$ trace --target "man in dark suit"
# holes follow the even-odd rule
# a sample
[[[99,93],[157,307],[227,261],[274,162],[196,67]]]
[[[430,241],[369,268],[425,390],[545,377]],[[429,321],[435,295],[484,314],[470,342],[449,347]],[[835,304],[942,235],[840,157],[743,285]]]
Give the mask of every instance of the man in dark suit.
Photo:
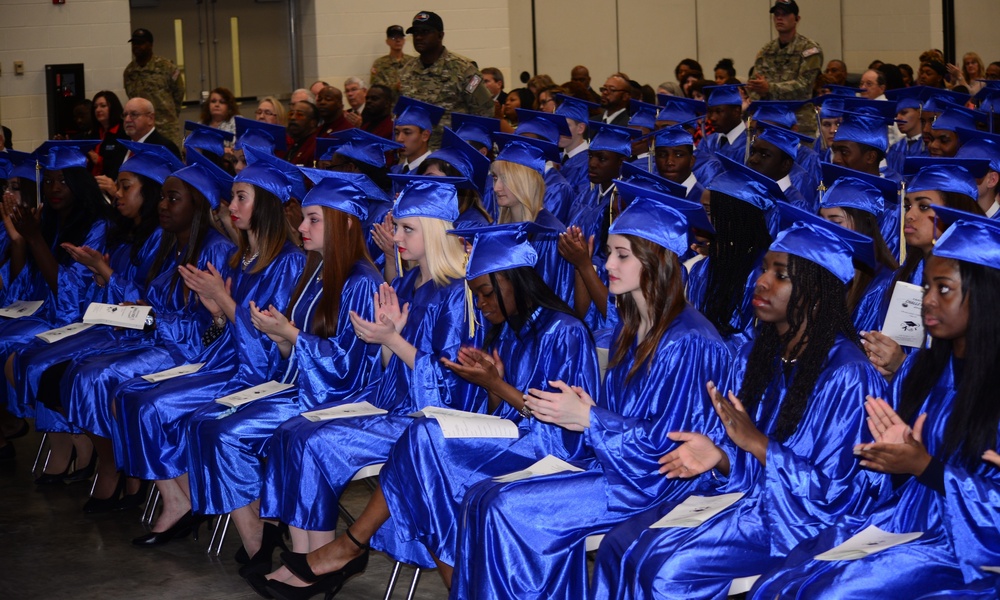
[[[494,102],[502,106],[506,102],[507,94],[504,90],[504,80],[502,72],[498,69],[494,67],[488,67],[481,70],[483,77],[483,83],[487,88],[493,97]]]
[[[174,142],[156,130],[155,125],[155,109],[149,100],[139,97],[130,99],[125,105],[123,112],[123,128],[125,133],[131,141],[152,144],[162,145],[179,158],[181,157],[180,150]],[[94,177],[100,188],[109,198],[113,198],[116,192],[114,180],[104,174]],[[128,160],[131,153],[127,152],[123,160]],[[123,146],[118,146],[124,151]]]
[[[604,86],[600,87],[601,97],[601,106],[604,110],[601,119],[604,123],[623,127],[627,127],[630,116],[628,112],[628,104],[631,97],[631,88],[628,77],[621,73],[615,73],[608,78]]]

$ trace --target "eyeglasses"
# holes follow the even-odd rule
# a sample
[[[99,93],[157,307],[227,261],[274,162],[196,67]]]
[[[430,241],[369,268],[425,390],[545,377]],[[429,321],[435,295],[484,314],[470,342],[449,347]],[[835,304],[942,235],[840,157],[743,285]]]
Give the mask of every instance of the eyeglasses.
[[[547,98],[539,101],[539,105],[546,105],[549,103],[555,102],[555,100],[551,98]]]
[[[256,116],[264,116],[273,117],[278,115],[275,112],[268,110],[261,109],[257,109],[255,113]]]
[[[127,111],[122,113],[122,119],[125,120],[130,119],[130,118],[134,120],[142,116],[145,116],[151,114],[150,112]]]
[[[601,86],[598,90],[602,93],[623,93],[629,90],[606,87]]]

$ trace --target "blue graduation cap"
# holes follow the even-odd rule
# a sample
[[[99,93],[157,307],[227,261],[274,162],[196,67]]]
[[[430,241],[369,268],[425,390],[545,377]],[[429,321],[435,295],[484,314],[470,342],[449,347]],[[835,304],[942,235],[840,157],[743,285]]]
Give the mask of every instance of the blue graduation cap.
[[[87,164],[87,152],[97,147],[102,142],[98,140],[49,140],[41,144],[33,153],[44,170],[60,170],[68,168],[84,168]]]
[[[461,236],[472,243],[472,249],[469,255],[466,270],[466,279],[470,281],[480,276],[521,267],[534,267],[539,257],[529,240],[529,234],[535,233],[552,232],[552,230],[532,222],[520,222],[450,230],[450,234]]]
[[[704,208],[699,204],[656,192],[621,181],[615,181],[616,189],[628,201],[628,205],[610,227],[607,233],[621,235],[633,235],[652,242],[670,251],[679,256],[685,254],[694,240],[692,230],[696,229],[714,233]]]
[[[547,141],[558,144],[560,135],[568,138],[571,134],[565,117],[556,114],[518,108],[515,112],[518,118],[517,135],[534,134]]]
[[[265,150],[271,153],[288,149],[285,127],[278,125],[237,116],[233,118],[236,126],[236,135],[237,141],[234,147],[241,150],[249,146]]]
[[[957,132],[957,128],[975,129],[978,124],[986,124],[987,119],[987,115],[979,111],[956,105],[951,105],[943,103],[937,105],[944,110],[936,117],[931,127],[934,130],[948,131]]]
[[[983,112],[989,114],[1000,112],[1000,88],[988,86],[984,86],[974,97],[979,103],[979,109]],[[985,82],[988,80],[981,80]]]
[[[665,148],[681,146],[693,146],[694,142],[692,134],[686,129],[685,124],[697,122],[692,121],[668,126],[650,133],[647,137],[651,138],[651,148],[664,147]]]
[[[14,167],[14,162],[10,158],[6,156],[7,152],[0,152],[0,178],[5,180],[9,178],[11,173]]]
[[[707,110],[707,105],[705,101],[692,99],[684,97],[661,94],[657,96],[658,104],[662,107],[656,117],[656,121],[663,122],[671,122],[678,123],[690,121],[706,114]]]
[[[459,137],[467,142],[476,142],[488,147],[492,147],[492,142],[491,135],[500,131],[500,119],[453,112],[451,114],[451,127]]]
[[[412,172],[407,174],[397,173],[392,173],[386,174],[392,183],[393,194],[398,194],[411,182],[431,181],[433,182],[450,184],[459,189],[473,189],[472,183],[465,177],[436,176],[430,175],[419,175]]]
[[[964,106],[972,96],[968,94],[940,88],[933,88],[926,85],[924,91],[921,97],[923,101],[922,109],[924,112],[939,113],[946,109],[949,104]]]
[[[546,160],[557,160],[559,150],[557,145],[547,141],[510,134],[498,133],[492,137],[500,150],[495,160],[517,163],[534,169],[540,173],[544,174]]]
[[[132,154],[121,166],[119,170],[144,176],[161,184],[174,172],[184,167],[184,164],[163,145],[133,142],[129,140],[120,140],[123,145],[130,150]]]
[[[353,160],[380,168],[384,168],[386,164],[384,153],[401,148],[401,144],[356,128],[336,132],[330,138],[318,138],[316,144],[316,154],[320,160],[330,160],[335,153]]]
[[[439,178],[432,177],[408,183],[398,196],[393,209],[393,215],[396,219],[417,217],[437,219],[449,222],[453,222],[459,215],[457,190],[454,185],[441,182]]]
[[[877,217],[883,214],[885,207],[897,205],[899,189],[895,180],[876,176],[826,162],[821,163],[823,182],[826,190],[820,194],[820,208],[853,208],[864,211]]]
[[[313,183],[316,184],[325,179],[338,179],[346,181],[350,183],[361,190],[369,200],[376,202],[391,203],[392,199],[385,191],[377,185],[366,175],[359,173],[354,173],[317,169],[303,166],[299,166],[300,171]]]
[[[932,251],[933,255],[980,265],[996,270],[1000,264],[1000,222],[976,216],[963,211],[942,211],[942,207],[935,207],[935,214],[941,216],[943,220],[954,219],[954,221],[936,242]]]
[[[619,154],[627,158],[632,156],[632,140],[642,135],[639,130],[604,123],[591,121],[589,127],[594,134],[590,142],[589,151],[607,151]]]
[[[184,126],[185,130],[191,132],[184,140],[184,145],[185,149],[197,149],[210,152],[220,156],[225,153],[225,142],[232,142],[235,137],[233,133],[191,121],[186,121]]]
[[[830,95],[843,98],[852,97],[856,97],[861,91],[861,87],[856,87],[833,84],[823,85],[821,89],[827,89],[830,93]]]
[[[170,176],[175,177],[187,183],[199,191],[209,203],[213,210],[218,209],[221,200],[230,198],[234,178],[206,157],[197,152],[193,152],[188,155],[189,165],[172,173]]]
[[[844,108],[843,103],[844,97],[831,94],[827,94],[813,98],[812,102],[820,106],[819,119],[839,119]]]
[[[956,131],[962,144],[957,153],[956,158],[986,159],[990,161],[990,170],[1000,173],[1000,135],[972,129],[967,129],[959,127]]]
[[[286,202],[291,198],[302,199],[306,194],[304,179],[302,173],[297,166],[276,157],[262,150],[247,146],[245,150],[248,166],[244,169],[234,178],[234,182],[250,183],[269,191],[277,196],[282,203]]]
[[[621,175],[623,180],[629,183],[652,191],[683,198],[685,197],[687,192],[686,188],[682,185],[645,170],[631,163],[625,162],[622,166]]]
[[[978,189],[976,180],[984,176],[989,169],[989,159],[970,159],[931,157],[907,157],[904,163],[904,174],[912,174],[906,192],[934,191],[959,193],[968,196],[974,200],[978,200]]]
[[[363,222],[368,218],[368,197],[364,191],[346,179],[334,177],[326,177],[316,182],[314,186],[303,198],[301,204],[303,208],[310,206],[321,206],[336,210],[356,217]]]
[[[891,90],[886,90],[885,94],[888,100],[894,102],[897,113],[905,109],[921,109],[922,105],[922,98],[925,93],[925,86],[914,86],[910,87]]]
[[[484,195],[489,176],[490,160],[465,141],[457,133],[446,127],[443,131],[442,144],[441,148],[431,153],[428,158],[443,160],[452,166],[468,179],[470,184],[480,195]]]
[[[814,140],[809,137],[776,125],[767,125],[763,129],[756,137],[770,143],[793,159],[797,157],[799,144],[804,143],[811,144]]]
[[[875,262],[873,240],[868,237],[840,226],[783,202],[779,208],[784,229],[778,234],[770,247],[771,252],[785,252],[810,261],[828,270],[844,284],[849,283],[855,276],[854,260],[874,267]]]
[[[8,150],[0,155],[7,157],[13,163],[7,178],[16,177],[27,180],[36,181],[36,162],[38,158],[35,152],[24,152],[13,150]]]
[[[740,201],[744,202],[763,212],[770,231],[773,237],[777,230],[777,218],[776,205],[779,200],[784,201],[785,197],[775,181],[739,163],[721,155],[716,155],[716,158],[725,170],[716,176],[707,187],[711,191],[721,193]]]
[[[393,111],[396,116],[395,126],[415,126],[423,130],[431,130],[438,123],[445,112],[445,108],[404,96],[400,96]]]
[[[656,129],[656,118],[660,108],[654,104],[650,104],[632,99],[629,103],[629,111],[631,116],[628,125],[631,127],[640,127],[652,130]]]
[[[753,102],[748,106],[748,111],[754,120],[783,127],[787,129],[790,129],[797,124],[796,111],[808,102],[806,101],[798,101],[758,100]]]
[[[590,113],[592,109],[597,109],[601,105],[563,94],[557,94],[556,98],[561,102],[555,111],[556,114],[575,121],[579,123],[588,123],[590,119]]]
[[[850,141],[869,146],[885,153],[888,148],[887,126],[891,122],[879,114],[871,112],[854,112],[840,111],[842,120],[834,136],[834,141]]]
[[[703,91],[708,94],[707,103],[708,107],[729,105],[742,106],[742,98],[738,89],[746,84],[726,84],[727,85],[704,86]]]

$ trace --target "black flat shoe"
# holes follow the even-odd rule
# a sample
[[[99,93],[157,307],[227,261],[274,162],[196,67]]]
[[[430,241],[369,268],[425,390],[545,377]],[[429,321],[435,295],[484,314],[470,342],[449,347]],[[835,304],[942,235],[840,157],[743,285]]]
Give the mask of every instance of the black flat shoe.
[[[185,537],[194,532],[194,539],[197,539],[197,530],[200,525],[206,518],[202,515],[194,515],[188,510],[176,523],[166,530],[162,532],[151,532],[133,539],[132,544],[138,546],[154,546],[166,544],[173,539]]]

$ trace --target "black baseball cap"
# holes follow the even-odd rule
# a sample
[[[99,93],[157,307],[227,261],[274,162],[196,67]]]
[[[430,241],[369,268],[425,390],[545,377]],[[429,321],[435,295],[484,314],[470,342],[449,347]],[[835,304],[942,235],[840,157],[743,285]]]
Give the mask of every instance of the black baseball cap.
[[[411,27],[405,31],[408,35],[416,29],[431,29],[440,32],[444,32],[443,22],[440,16],[433,12],[427,11],[421,11],[414,16]]]
[[[781,11],[798,16],[799,14],[799,7],[795,1],[796,0],[776,0],[775,4],[770,8],[769,12],[772,14],[780,10]]]
[[[131,37],[128,41],[128,43],[145,42],[153,43],[153,36],[151,32],[145,29],[140,28],[133,31]]]
[[[386,33],[387,38],[405,37],[405,35],[403,27],[399,25],[392,25],[387,28]]]

